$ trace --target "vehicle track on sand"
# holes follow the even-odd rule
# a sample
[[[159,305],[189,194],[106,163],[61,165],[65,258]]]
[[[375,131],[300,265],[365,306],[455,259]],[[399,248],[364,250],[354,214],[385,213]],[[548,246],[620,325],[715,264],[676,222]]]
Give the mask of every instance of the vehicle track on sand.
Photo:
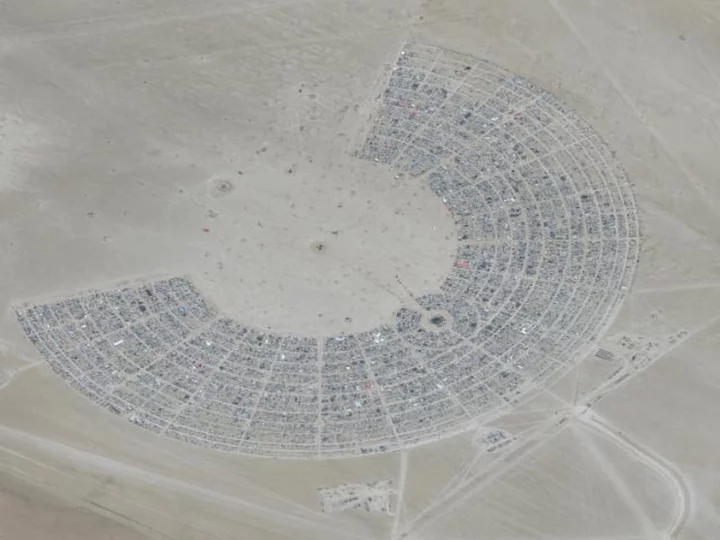
[[[502,458],[491,467],[478,474],[469,477],[417,515],[405,526],[402,537],[421,530],[500,477],[521,459],[537,451],[574,420],[579,422],[591,431],[612,442],[663,478],[674,495],[676,503],[674,517],[662,532],[669,538],[677,538],[688,519],[691,503],[691,493],[682,475],[676,467],[647,447],[634,441],[609,423],[589,408],[582,410],[575,408],[572,412],[556,417],[549,421],[533,436],[524,441],[524,443]]]
[[[181,480],[84,451],[54,441],[5,426],[0,426],[0,450],[13,452],[2,445],[4,440],[30,444],[36,449],[60,459],[65,459],[73,465],[81,465],[85,469],[134,481],[143,481],[172,493],[193,497],[206,503],[237,512],[244,511],[254,516],[266,518],[270,524],[275,520],[281,520],[301,531],[311,534],[340,535],[344,538],[359,540],[373,540],[367,536],[339,527],[328,520],[319,512],[312,512],[299,505],[289,505],[287,499],[279,499],[278,503],[283,505],[282,510],[274,509],[255,502]],[[40,466],[45,464],[37,462]]]
[[[524,440],[521,444],[500,458],[490,467],[476,474],[470,476],[450,490],[439,500],[434,501],[405,525],[399,538],[404,538],[425,528],[472,497],[477,492],[489,485],[511,469],[518,461],[541,448],[568,425],[569,415],[554,417],[546,422],[537,434]]]
[[[691,493],[681,474],[676,467],[649,448],[634,441],[625,434],[610,425],[596,413],[588,409],[575,418],[584,426],[615,444],[660,475],[667,483],[676,498],[676,510],[674,519],[669,523],[664,532],[670,538],[676,538],[684,526],[688,519],[691,503]]]

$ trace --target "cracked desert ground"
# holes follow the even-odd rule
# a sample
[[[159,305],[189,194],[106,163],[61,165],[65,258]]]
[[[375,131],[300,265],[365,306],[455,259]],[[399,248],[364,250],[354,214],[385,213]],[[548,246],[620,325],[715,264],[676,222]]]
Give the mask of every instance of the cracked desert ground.
[[[720,3],[710,0],[4,0],[0,13],[0,540],[50,540],[715,540],[720,537],[720,22]]]

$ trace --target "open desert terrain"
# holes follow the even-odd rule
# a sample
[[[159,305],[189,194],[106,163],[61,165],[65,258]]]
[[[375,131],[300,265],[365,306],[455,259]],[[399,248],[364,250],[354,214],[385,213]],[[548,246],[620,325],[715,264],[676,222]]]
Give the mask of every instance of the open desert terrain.
[[[720,2],[706,0],[9,0],[0,5],[0,540],[715,540],[720,537],[720,131]]]

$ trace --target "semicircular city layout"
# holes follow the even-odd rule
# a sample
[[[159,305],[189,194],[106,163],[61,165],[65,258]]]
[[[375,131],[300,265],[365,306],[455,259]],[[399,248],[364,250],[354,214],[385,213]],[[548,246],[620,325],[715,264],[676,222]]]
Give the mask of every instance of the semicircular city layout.
[[[429,186],[454,217],[458,246],[454,265],[441,286],[409,301],[395,313],[394,324],[382,323],[366,331],[318,337],[273,333],[222,315],[186,277],[151,280],[111,290],[94,290],[50,303],[17,307],[17,318],[28,338],[63,379],[94,402],[148,430],[201,446],[237,453],[279,457],[338,457],[395,450],[445,437],[509,408],[570,369],[592,345],[615,314],[631,282],[638,255],[639,230],[631,186],[613,154],[591,127],[552,95],[523,78],[479,59],[412,42],[403,48],[357,158],[382,163]]]

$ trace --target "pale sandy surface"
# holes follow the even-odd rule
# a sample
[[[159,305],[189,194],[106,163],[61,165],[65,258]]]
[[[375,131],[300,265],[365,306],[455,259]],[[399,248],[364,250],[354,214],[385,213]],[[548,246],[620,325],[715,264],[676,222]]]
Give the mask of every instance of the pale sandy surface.
[[[29,0],[2,3],[0,14],[0,299],[4,311],[0,334],[0,539],[273,539],[494,539],[713,540],[720,529],[720,432],[716,429],[720,392],[720,181],[720,7],[713,1],[692,0],[573,2],[568,0],[483,2],[461,0],[399,1],[134,1]],[[635,184],[644,237],[636,282],[601,347],[615,351],[622,336],[654,346],[649,365],[637,370],[619,353],[609,362],[592,356],[563,380],[495,423],[517,439],[490,454],[474,431],[405,452],[323,462],[256,459],[215,453],[157,437],[103,411],[73,391],[44,364],[21,335],[9,308],[16,302],[65,294],[147,275],[192,274],[209,297],[233,315],[264,327],[319,334],[363,329],[396,308],[399,291],[380,286],[397,273],[414,293],[441,282],[454,253],[452,222],[434,197],[408,186],[380,189],[385,174],[349,157],[367,130],[367,119],[402,44],[412,38],[491,60],[542,85],[580,112],[614,148]],[[351,511],[323,514],[318,487],[392,479],[396,492],[391,515]],[[212,182],[230,178],[246,200],[217,197]],[[310,245],[321,240],[342,257],[314,258]]]
[[[115,519],[110,519],[91,510],[73,506],[59,498],[49,495],[44,491],[10,475],[4,473],[0,478],[2,482],[0,493],[0,506],[3,523],[2,538],[20,538],[31,540],[50,538],[69,540],[80,538],[95,538],[105,540],[141,540],[147,536],[120,523]]]

